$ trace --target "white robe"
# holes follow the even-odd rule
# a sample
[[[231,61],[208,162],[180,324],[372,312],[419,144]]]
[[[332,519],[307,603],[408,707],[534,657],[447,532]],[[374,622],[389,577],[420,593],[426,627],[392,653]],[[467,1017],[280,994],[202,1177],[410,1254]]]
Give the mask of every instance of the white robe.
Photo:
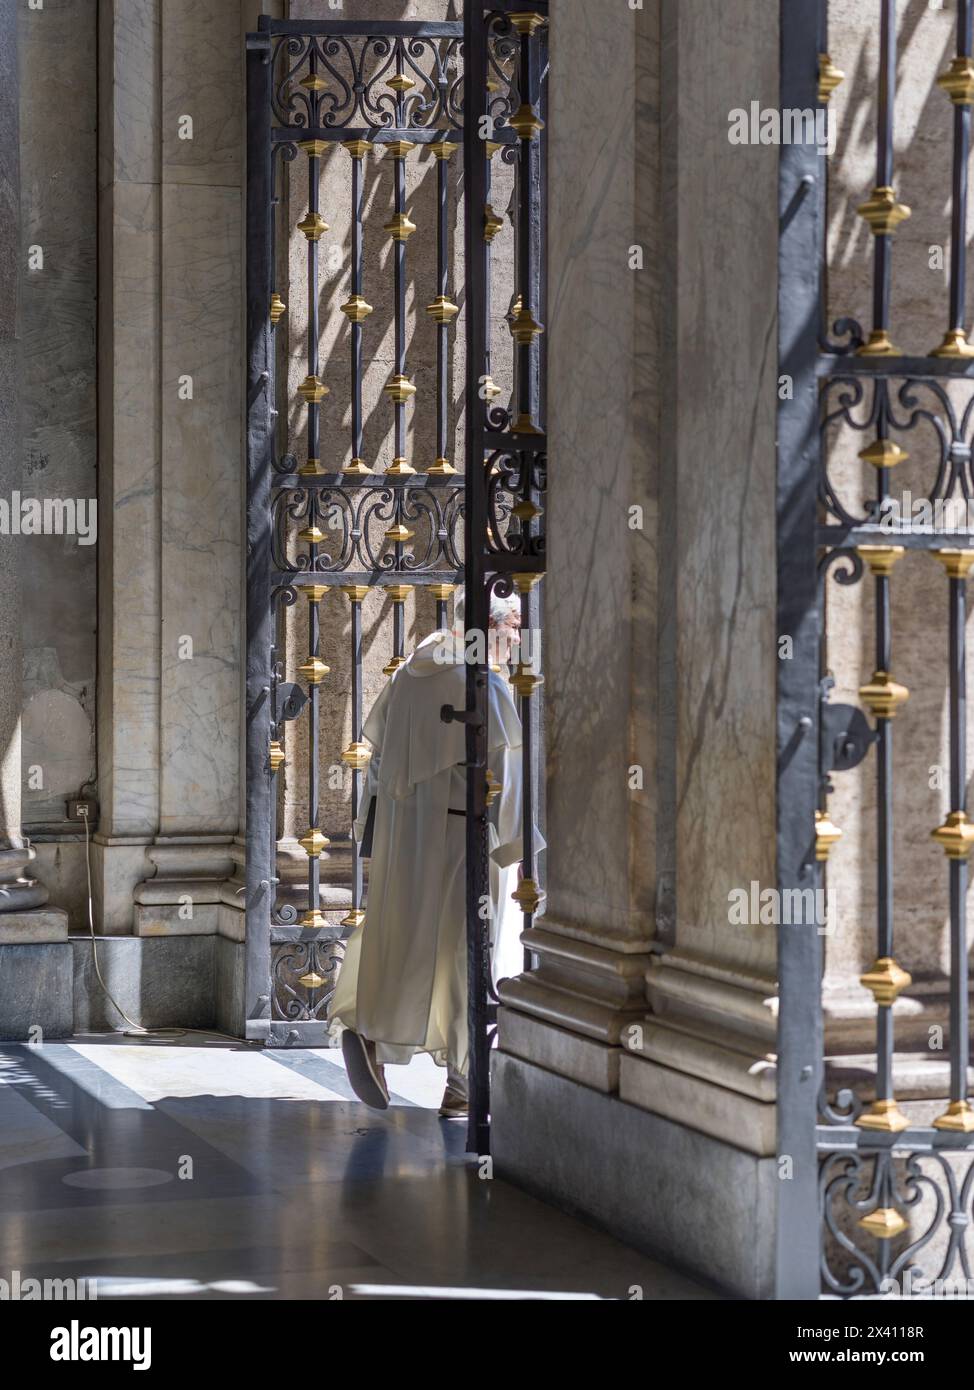
[[[465,724],[440,720],[441,706],[465,707],[465,667],[448,635],[438,631],[425,640],[385,686],[362,731],[373,747],[362,811],[353,833],[361,840],[371,792],[377,799],[364,924],[349,939],[328,1017],[376,1043],[379,1063],[403,1063],[418,1052],[430,1052],[437,1063],[465,1076],[468,1060],[465,870],[466,816],[448,814],[448,808],[466,809]],[[514,962],[519,953],[520,913],[505,911],[500,896],[515,886],[513,868],[521,858],[521,724],[507,680],[490,671],[488,765],[502,789],[492,811],[489,835],[492,940],[495,961]],[[449,665],[433,659],[436,651],[450,655]],[[513,944],[501,940],[513,930]]]

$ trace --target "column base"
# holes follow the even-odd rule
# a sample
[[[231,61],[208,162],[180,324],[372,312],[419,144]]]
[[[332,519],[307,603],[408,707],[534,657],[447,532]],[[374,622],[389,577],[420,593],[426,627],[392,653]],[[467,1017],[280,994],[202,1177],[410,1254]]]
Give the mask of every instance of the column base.
[[[0,944],[0,1040],[40,1043],[45,1040],[71,1036],[73,1029],[72,948],[66,939]],[[67,917],[62,912],[64,937],[67,933]],[[46,918],[58,915],[53,911],[36,914]]]

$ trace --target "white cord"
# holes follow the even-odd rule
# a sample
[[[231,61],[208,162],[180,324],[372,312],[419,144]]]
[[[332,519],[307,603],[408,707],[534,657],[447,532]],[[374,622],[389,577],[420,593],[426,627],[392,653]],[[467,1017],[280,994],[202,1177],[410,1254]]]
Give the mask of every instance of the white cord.
[[[226,1038],[238,1044],[259,1045],[258,1040],[243,1039],[212,1029],[178,1028],[174,1027],[148,1028],[131,1019],[111,993],[100,971],[93,917],[93,898],[90,857],[90,830],[87,806],[79,808],[84,821],[85,833],[88,916],[92,948],[92,957],[96,976],[106,996],[121,1017],[130,1025],[130,1029],[113,1029],[109,1031],[127,1036],[167,1035],[179,1037],[194,1034]]]

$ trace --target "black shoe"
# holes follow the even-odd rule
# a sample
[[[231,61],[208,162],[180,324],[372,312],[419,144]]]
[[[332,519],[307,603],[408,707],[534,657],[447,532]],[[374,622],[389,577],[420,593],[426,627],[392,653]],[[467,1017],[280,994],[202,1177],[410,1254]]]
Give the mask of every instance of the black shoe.
[[[385,1080],[383,1067],[376,1061],[375,1044],[350,1029],[345,1029],[342,1035],[342,1049],[350,1084],[358,1098],[370,1108],[384,1111],[389,1105],[389,1092]]]

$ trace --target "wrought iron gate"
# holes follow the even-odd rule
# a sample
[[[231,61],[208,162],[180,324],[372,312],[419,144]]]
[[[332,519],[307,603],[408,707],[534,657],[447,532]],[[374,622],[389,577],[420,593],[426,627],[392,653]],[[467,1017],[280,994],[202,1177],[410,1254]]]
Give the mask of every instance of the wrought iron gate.
[[[879,44],[875,183],[858,210],[873,236],[872,320],[865,332],[849,314],[826,326],[826,163],[813,138],[782,146],[780,163],[779,356],[784,389],[779,407],[778,532],[778,632],[791,642],[778,666],[778,873],[781,892],[821,888],[830,851],[842,831],[828,816],[834,779],[869,758],[876,785],[876,962],[861,978],[876,1004],[874,1095],[837,1087],[824,1063],[821,994],[824,923],[780,928],[779,1160],[791,1163],[779,1186],[779,1297],[815,1298],[823,1290],[846,1297],[924,1281],[970,1276],[964,1241],[974,1193],[974,1115],[968,1100],[967,860],[974,834],[966,813],[966,577],[974,559],[974,530],[971,526],[974,350],[966,340],[967,185],[974,83],[971,0],[957,0],[956,56],[937,84],[953,105],[951,252],[944,341],[926,355],[904,353],[891,339],[892,267],[896,229],[910,214],[896,196],[893,127],[897,59],[896,0],[870,0]],[[944,645],[948,653],[949,802],[931,840],[946,854],[949,885],[949,1098],[932,1124],[904,1114],[894,1088],[894,1003],[910,983],[910,935],[893,931],[894,718],[910,694],[892,675],[891,584],[908,582],[925,555],[939,562],[943,577]],[[841,78],[842,53],[829,54],[826,0],[781,0],[781,108],[802,113],[823,109]],[[825,618],[831,584],[870,583],[875,627],[874,674],[859,690],[860,707],[831,702]],[[916,526],[893,507],[892,481],[911,451],[930,468],[924,491],[933,523]],[[861,499],[835,458],[840,430],[858,432]],[[961,504],[961,516],[945,514],[942,504],[953,497]]]
[[[358,844],[344,831],[331,847],[322,827],[319,741],[322,716],[335,685],[321,652],[323,602],[348,602],[351,740],[339,755],[349,777],[348,818],[355,819],[371,749],[363,740],[363,603],[376,588],[392,603],[392,651],[384,671],[390,678],[406,659],[405,605],[410,595],[425,588],[436,602],[435,626],[444,627],[455,585],[466,583],[466,628],[486,632],[490,594],[520,593],[523,626],[538,630],[544,556],[544,201],[546,5],[524,8],[467,3],[463,23],[284,21],[264,17],[248,41],[247,321],[248,347],[247,933],[246,980],[248,1035],[275,1045],[321,1045],[343,941],[364,923],[367,886]],[[467,664],[467,707],[443,713],[466,724],[468,969],[471,1059],[469,1148],[488,1151],[489,1050],[495,1017],[488,942],[486,666]],[[363,208],[365,167],[377,155],[392,165],[392,207],[382,232],[390,239],[395,361],[383,392],[392,409],[393,458],[380,472],[363,438],[364,325],[372,312],[362,253],[371,229]],[[407,406],[414,404],[407,305],[409,239],[416,230],[407,186],[407,162],[427,153],[435,162],[436,285],[426,313],[436,336],[434,461],[410,460]],[[328,228],[319,199],[322,169],[334,159],[346,160],[350,219],[347,299],[340,306],[348,365],[348,427],[322,426],[328,367],[321,351],[321,249]],[[278,901],[278,782],[286,765],[286,728],[294,720],[307,730],[308,828],[298,841],[307,855],[307,906]],[[286,261],[292,231],[290,174],[306,164],[308,200],[296,230],[306,239],[307,343],[298,387],[299,426],[290,420],[284,351],[276,338],[287,309]],[[540,900],[536,845],[539,674],[535,663],[512,671],[524,728],[524,855],[518,901],[529,927]],[[455,467],[450,395],[451,330],[463,307],[466,321],[465,468]],[[491,207],[493,161],[511,177],[514,285],[500,285],[491,247],[505,223],[504,209]],[[307,654],[289,679],[281,636],[283,612],[307,609]],[[321,858],[340,849],[347,868],[347,900],[340,909],[322,902]],[[452,285],[448,208],[462,175],[464,283]],[[499,304],[510,331],[510,401],[503,406],[496,332]]]

